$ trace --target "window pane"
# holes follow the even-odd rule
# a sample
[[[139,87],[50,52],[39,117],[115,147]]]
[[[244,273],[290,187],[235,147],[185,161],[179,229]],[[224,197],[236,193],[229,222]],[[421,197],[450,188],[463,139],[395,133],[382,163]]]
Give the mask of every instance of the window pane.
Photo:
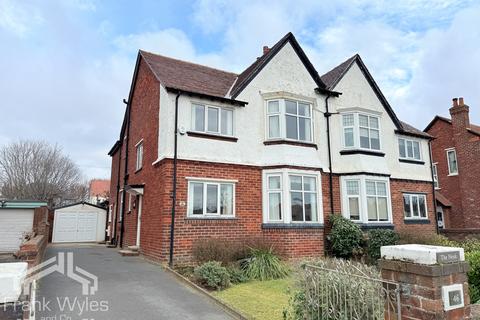
[[[425,218],[426,216],[426,209],[425,196],[419,196],[419,201],[420,217]]]
[[[370,117],[369,120],[370,118],[370,128],[378,129],[379,127],[378,118],[374,117]]]
[[[305,193],[304,198],[305,196],[305,221],[317,221],[317,210],[316,197],[316,193]]]
[[[269,193],[269,220],[281,220],[281,194],[279,193]]]
[[[226,110],[222,109],[221,112],[221,133],[227,135],[232,135],[233,133],[233,111],[231,110]]]
[[[411,216],[410,198],[410,196],[408,195],[404,195],[403,197],[404,209],[404,213],[406,218],[410,218]]]
[[[303,206],[302,193],[300,192],[291,192],[291,207],[292,221],[303,221]]]
[[[269,190],[276,190],[280,189],[281,185],[280,181],[280,177],[278,176],[272,176],[268,177],[268,186]]]
[[[220,214],[223,215],[233,215],[233,185],[229,184],[222,184],[220,188],[221,192],[220,196]]]
[[[207,204],[206,212],[209,213],[216,213],[218,212],[217,208],[218,192],[218,186],[216,185],[207,184],[207,195],[206,206]]]
[[[290,139],[293,139],[298,140],[297,123],[297,117],[295,116],[288,116],[287,114],[286,119],[286,137]]]
[[[359,115],[359,125],[363,127],[367,127],[369,126],[368,123],[368,116],[363,115]]]
[[[360,146],[363,148],[370,148],[369,137],[369,130],[364,128],[360,128]]]
[[[366,191],[367,195],[376,195],[375,184],[375,182],[371,181],[367,181],[366,184]]]
[[[311,119],[307,118],[299,118],[299,140],[307,141],[311,141]]]
[[[346,184],[347,194],[350,195],[359,195],[359,182],[357,181],[347,181]]]
[[[413,155],[414,159],[420,160],[420,153],[419,142],[415,141],[413,143]]]
[[[353,198],[349,198],[349,209],[350,219],[353,220],[358,220],[360,219],[359,204],[359,198],[355,198],[351,197]]]
[[[218,109],[214,108],[208,108],[208,131],[213,132],[217,132],[219,131],[218,124],[218,118],[219,116],[218,111],[219,113]]]
[[[297,113],[297,103],[295,101],[285,100],[285,103],[286,113],[288,113],[296,115]]]
[[[456,173],[458,172],[456,156],[455,151],[448,151],[449,170],[449,173]]]
[[[405,146],[405,140],[403,139],[399,139],[399,154],[401,158],[405,158],[406,157]]]
[[[377,198],[378,208],[378,212],[379,220],[382,221],[387,221],[388,219],[388,213],[387,202],[387,198],[381,197],[379,198]]]
[[[371,221],[377,221],[376,201],[376,198],[374,197],[367,197],[367,202],[368,216],[368,220]]]
[[[354,115],[352,114],[347,114],[342,116],[343,122],[343,126],[353,126],[354,124]]]
[[[298,114],[303,116],[310,117],[310,105],[299,102],[298,105]]]
[[[376,192],[377,192],[376,194],[380,196],[386,196],[387,194],[386,183],[384,182],[377,182],[376,185],[377,189]]]
[[[303,177],[304,186],[304,190],[307,191],[316,191],[316,179],[313,177]]]
[[[192,214],[203,214],[203,184],[201,183],[191,183],[190,186],[190,192],[192,199]]]
[[[346,128],[344,129],[345,143],[345,147],[353,147],[354,145],[354,133],[353,128]]]
[[[275,115],[277,116],[269,116],[269,138],[276,138],[280,137],[280,125],[279,121],[280,121],[279,115]]]
[[[293,190],[302,190],[302,177],[300,176],[295,176],[291,175],[290,178],[290,189]]]
[[[408,141],[407,139],[406,143],[407,141],[407,155],[409,158],[413,158],[413,148],[412,141]]]
[[[193,110],[194,108],[194,130],[197,131],[205,131],[205,122],[204,124],[205,118],[205,110],[204,106],[200,105],[194,105]]]
[[[278,113],[279,111],[279,101],[269,101],[268,104],[268,113]]]
[[[377,130],[370,130],[371,142],[371,148],[377,150],[381,149],[380,148],[380,144],[379,131]]]
[[[418,217],[419,215],[418,201],[418,197],[416,196],[411,196],[412,206],[412,216],[414,217]]]

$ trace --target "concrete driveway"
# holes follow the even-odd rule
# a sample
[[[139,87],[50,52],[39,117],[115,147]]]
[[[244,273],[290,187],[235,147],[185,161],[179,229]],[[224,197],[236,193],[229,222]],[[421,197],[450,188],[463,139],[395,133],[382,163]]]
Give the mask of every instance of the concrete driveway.
[[[89,273],[98,277],[98,291],[93,295],[83,295],[81,283],[58,272],[53,273],[39,280],[35,307],[37,320],[111,319],[203,319],[207,320],[234,319],[207,298],[177,280],[159,266],[149,263],[139,257],[123,257],[118,254],[117,249],[110,249],[100,245],[84,246],[50,246],[47,250],[45,260],[58,255],[59,251],[65,253],[66,267],[68,267],[67,252],[73,252],[74,266],[83,269]],[[82,271],[74,268],[74,273],[83,278]]]

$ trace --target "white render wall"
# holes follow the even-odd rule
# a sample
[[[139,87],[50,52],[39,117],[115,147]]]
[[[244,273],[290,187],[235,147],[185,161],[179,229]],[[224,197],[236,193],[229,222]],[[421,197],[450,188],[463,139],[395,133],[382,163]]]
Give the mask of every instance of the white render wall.
[[[289,165],[321,168],[328,173],[328,161],[325,110],[325,96],[315,93],[316,84],[288,42],[249,84],[236,99],[249,102],[244,108],[183,95],[179,98],[179,127],[187,131],[191,130],[191,103],[196,102],[234,109],[234,137],[238,138],[237,142],[222,141],[188,136],[187,134],[178,136],[178,157],[182,159],[263,166],[280,165]],[[420,139],[422,156],[425,165],[401,163],[398,160],[398,135],[394,134],[395,126],[366,80],[358,66],[354,65],[334,89],[343,93],[339,98],[329,98],[330,112],[336,112],[351,108],[360,108],[372,110],[380,114],[381,120],[381,151],[385,153],[385,157],[362,155],[339,155],[342,148],[342,128],[340,115],[332,115],[331,120],[332,155],[333,173],[367,172],[389,174],[393,178],[398,178],[430,181],[431,177],[429,165],[428,142]],[[286,93],[292,94],[313,103],[314,141],[318,146],[318,151],[314,148],[288,145],[264,145],[266,128],[265,95],[278,96]],[[159,150],[158,160],[173,157],[175,94],[168,93],[160,84]]]

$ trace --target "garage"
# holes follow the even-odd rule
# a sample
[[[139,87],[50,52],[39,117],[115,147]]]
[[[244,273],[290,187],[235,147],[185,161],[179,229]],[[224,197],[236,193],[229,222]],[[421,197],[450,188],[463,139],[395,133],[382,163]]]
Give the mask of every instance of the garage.
[[[81,202],[57,208],[54,211],[54,223],[52,237],[52,243],[94,242],[102,242],[105,240],[106,220],[106,209],[86,202]]]
[[[36,208],[47,205],[43,202],[33,201],[4,200],[0,202],[0,253],[10,253],[18,251],[25,235],[33,231],[34,212]]]

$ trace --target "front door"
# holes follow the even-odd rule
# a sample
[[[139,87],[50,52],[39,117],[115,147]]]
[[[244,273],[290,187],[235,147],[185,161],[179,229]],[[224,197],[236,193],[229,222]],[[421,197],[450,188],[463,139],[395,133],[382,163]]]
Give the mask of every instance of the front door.
[[[443,208],[439,206],[437,206],[437,220],[438,226],[441,230],[442,229],[445,227],[444,221]]]

